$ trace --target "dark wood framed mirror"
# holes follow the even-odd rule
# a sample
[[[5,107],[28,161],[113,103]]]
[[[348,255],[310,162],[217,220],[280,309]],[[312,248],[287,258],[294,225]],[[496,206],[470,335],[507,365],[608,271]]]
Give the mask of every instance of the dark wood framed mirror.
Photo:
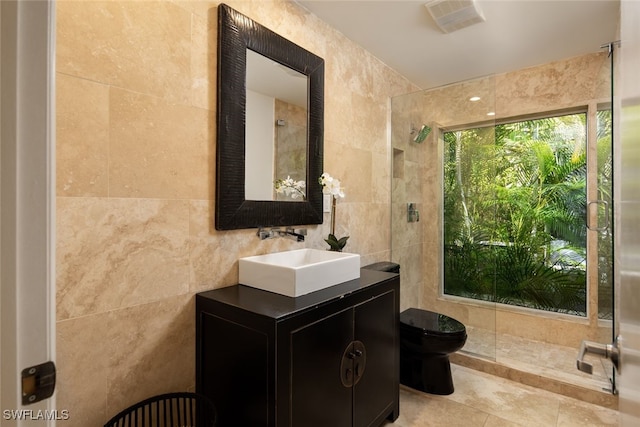
[[[318,180],[323,170],[324,78],[324,60],[272,31],[226,5],[221,3],[218,7],[217,135],[215,227],[219,230],[295,225],[322,224],[322,188]],[[306,79],[306,124],[306,141],[302,142],[307,147],[302,160],[307,169],[297,173],[305,177],[305,197],[294,200],[278,200],[274,197],[247,197],[247,176],[253,172],[254,166],[247,167],[248,150],[246,141],[247,103],[247,58],[249,50],[254,52],[293,74]],[[286,178],[286,171],[282,175],[256,179],[263,182],[269,180],[268,185],[273,189],[275,179]],[[264,139],[260,144],[273,144],[273,135],[263,131]],[[264,163],[275,163],[274,159],[264,157]],[[274,126],[285,121],[275,118]]]

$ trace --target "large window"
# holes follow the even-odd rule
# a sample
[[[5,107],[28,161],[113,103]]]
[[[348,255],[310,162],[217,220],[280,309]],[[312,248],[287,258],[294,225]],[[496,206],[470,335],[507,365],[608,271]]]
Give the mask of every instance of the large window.
[[[586,230],[585,226],[587,173],[586,148],[586,114],[580,113],[444,132],[444,294],[586,316]]]

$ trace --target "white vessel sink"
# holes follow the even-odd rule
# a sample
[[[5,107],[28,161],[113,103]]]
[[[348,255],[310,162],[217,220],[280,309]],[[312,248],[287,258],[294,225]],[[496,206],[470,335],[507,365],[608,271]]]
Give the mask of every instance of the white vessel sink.
[[[360,255],[356,254],[313,249],[301,249],[256,256],[239,258],[239,283],[249,286],[291,297],[295,297],[316,291],[360,277]]]

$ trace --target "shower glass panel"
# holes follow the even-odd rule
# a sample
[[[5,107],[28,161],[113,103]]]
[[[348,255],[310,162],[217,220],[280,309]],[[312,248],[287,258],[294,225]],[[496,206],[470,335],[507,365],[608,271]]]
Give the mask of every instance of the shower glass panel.
[[[613,219],[613,196],[612,135],[612,124],[611,109],[600,108],[597,113],[597,195],[597,225],[596,229],[598,238],[598,318],[606,320],[613,320],[613,231],[611,226]]]
[[[587,264],[586,230],[584,226],[586,187],[586,113],[578,113],[501,123],[492,127],[474,127],[464,130],[445,133],[445,294],[560,313],[586,316],[586,276]]]
[[[603,83],[601,91],[603,102],[598,105],[596,116],[596,125],[594,142],[596,155],[594,169],[598,172],[593,175],[591,183],[595,188],[596,194],[589,194],[597,207],[595,225],[589,225],[598,249],[594,253],[594,258],[597,257],[597,278],[592,281],[597,288],[597,316],[599,325],[609,326],[610,342],[614,342],[617,335],[616,324],[614,282],[614,231],[613,227],[614,209],[614,172],[613,163],[615,143],[613,94],[614,90],[614,67],[618,43],[614,42],[604,46],[608,51],[607,60],[603,62],[600,74],[610,76]],[[607,388],[616,394],[616,373],[612,363],[607,359],[601,359],[602,368],[605,378],[609,383]]]
[[[613,242],[613,177],[612,112],[610,108],[600,107],[597,112],[597,199],[596,203],[597,209],[597,226],[591,228],[597,236],[597,292],[598,296],[597,300],[598,318],[600,322],[611,325],[611,335],[612,343],[615,339],[614,316],[614,309]],[[616,390],[615,368],[608,359],[601,359],[602,369],[605,377],[603,381],[607,381],[611,384],[608,388],[612,391]],[[596,372],[601,370],[597,367]]]

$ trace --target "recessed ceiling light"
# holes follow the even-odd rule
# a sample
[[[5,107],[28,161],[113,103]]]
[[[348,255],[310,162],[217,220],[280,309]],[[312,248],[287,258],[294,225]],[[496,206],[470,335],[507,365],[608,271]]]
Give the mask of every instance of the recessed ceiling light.
[[[495,116],[496,113],[494,112],[489,112],[488,111],[487,116]]]
[[[477,96],[472,96],[474,97],[469,98],[469,101],[474,102],[479,101],[481,98]]]

